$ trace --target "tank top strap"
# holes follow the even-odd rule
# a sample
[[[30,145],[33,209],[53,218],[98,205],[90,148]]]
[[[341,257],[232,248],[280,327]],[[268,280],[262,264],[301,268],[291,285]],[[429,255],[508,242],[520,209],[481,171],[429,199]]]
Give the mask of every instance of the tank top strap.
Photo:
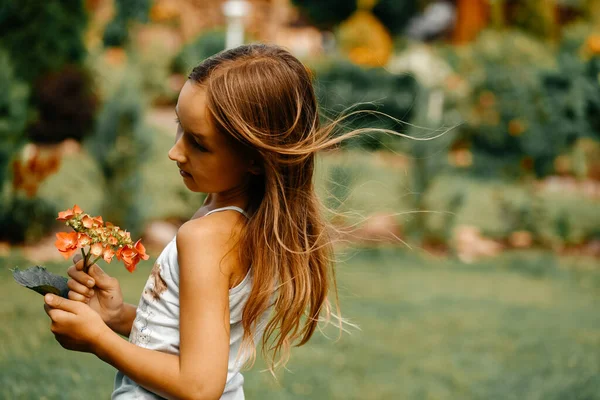
[[[242,209],[240,207],[234,206],[224,206],[226,207],[217,208],[206,213],[204,216],[207,216],[213,213],[223,211],[229,210],[233,210],[238,212],[245,216],[247,218],[249,218],[248,214]]]

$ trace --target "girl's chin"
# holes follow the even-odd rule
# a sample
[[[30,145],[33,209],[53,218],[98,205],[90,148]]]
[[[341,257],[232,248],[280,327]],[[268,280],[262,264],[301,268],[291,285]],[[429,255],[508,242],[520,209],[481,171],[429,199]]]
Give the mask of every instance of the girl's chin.
[[[202,188],[198,187],[193,180],[189,179],[184,179],[184,183],[187,188],[192,192],[197,193],[206,193],[204,189],[203,191]]]

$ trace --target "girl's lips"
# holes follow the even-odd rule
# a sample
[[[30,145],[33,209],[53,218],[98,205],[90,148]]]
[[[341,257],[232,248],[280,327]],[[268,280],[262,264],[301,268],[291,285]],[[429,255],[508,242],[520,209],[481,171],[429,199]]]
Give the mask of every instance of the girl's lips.
[[[190,177],[192,176],[188,173],[180,169],[180,175],[183,177]]]

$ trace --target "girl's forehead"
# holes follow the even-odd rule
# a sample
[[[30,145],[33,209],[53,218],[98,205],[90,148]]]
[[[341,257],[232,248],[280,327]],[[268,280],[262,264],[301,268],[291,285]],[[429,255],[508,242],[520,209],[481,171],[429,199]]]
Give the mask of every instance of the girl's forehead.
[[[200,128],[205,128],[210,125],[208,116],[207,99],[206,91],[203,87],[188,80],[183,87],[180,93],[176,107],[176,112],[180,119],[189,125],[197,126]],[[191,130],[192,126],[189,127]]]

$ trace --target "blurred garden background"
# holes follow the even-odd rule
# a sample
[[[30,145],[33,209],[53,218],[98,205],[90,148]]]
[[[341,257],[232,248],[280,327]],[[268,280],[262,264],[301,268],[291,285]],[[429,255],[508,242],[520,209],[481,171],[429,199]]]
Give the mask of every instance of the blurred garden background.
[[[65,0],[61,1],[3,0],[0,6],[0,354],[0,399],[57,399],[110,398],[115,370],[92,356],[64,351],[54,340],[40,296],[15,284],[10,268],[40,265],[65,276],[68,265],[54,247],[55,234],[67,228],[55,220],[57,212],[77,204],[87,213],[100,215],[142,237],[152,257],[131,274],[118,265],[100,265],[119,278],[127,301],[136,304],[155,258],[202,202],[202,195],[188,192],[167,152],[175,139],[174,104],[188,72],[203,59],[238,41],[276,43],[287,48],[312,70],[324,120],[352,110],[378,110],[393,118],[368,113],[348,121],[347,127],[389,128],[424,141],[377,133],[363,135],[319,156],[316,183],[332,223],[345,233],[338,248],[338,281],[343,315],[361,327],[335,341],[338,331],[327,328],[304,347],[293,351],[289,369],[273,380],[260,360],[245,376],[248,399],[600,399],[600,0]]]

